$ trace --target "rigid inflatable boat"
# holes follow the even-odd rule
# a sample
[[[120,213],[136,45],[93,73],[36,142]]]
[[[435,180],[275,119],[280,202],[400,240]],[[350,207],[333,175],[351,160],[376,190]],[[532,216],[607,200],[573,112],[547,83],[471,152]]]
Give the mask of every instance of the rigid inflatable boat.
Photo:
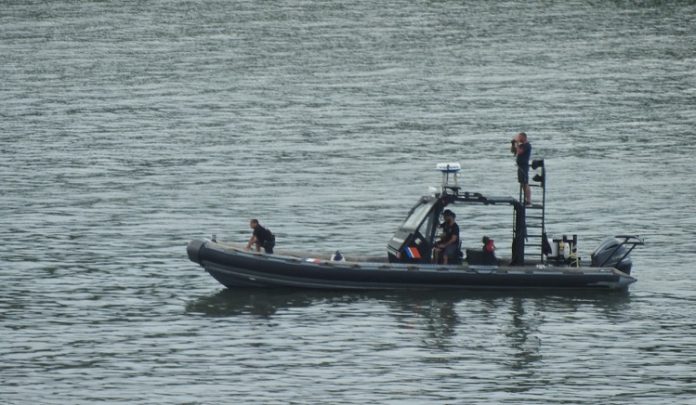
[[[631,251],[644,242],[639,236],[621,235],[605,239],[591,255],[590,263],[586,266],[577,254],[577,235],[565,236],[555,239],[547,237],[545,219],[545,196],[546,172],[543,160],[534,160],[531,167],[538,172],[534,177],[534,186],[542,189],[541,202],[534,205],[524,205],[519,198],[486,196],[478,192],[462,191],[458,183],[459,163],[438,164],[443,177],[441,191],[421,197],[388,243],[386,255],[371,257],[343,257],[339,255],[279,252],[275,254],[248,251],[239,246],[207,239],[191,240],[187,246],[188,257],[226,287],[289,287],[323,289],[381,290],[392,289],[586,289],[624,290],[637,279],[631,276]],[[513,212],[512,247],[510,257],[499,257],[479,249],[462,249],[460,244],[458,252],[444,264],[435,262],[432,252],[437,242],[441,216],[445,209],[461,210],[471,206],[487,207],[498,206],[510,206]]]

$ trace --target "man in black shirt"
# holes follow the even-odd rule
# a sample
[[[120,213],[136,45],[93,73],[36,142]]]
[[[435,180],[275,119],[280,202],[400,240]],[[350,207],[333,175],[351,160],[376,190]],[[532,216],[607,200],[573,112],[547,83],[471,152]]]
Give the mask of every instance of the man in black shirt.
[[[459,250],[459,226],[455,223],[456,214],[448,209],[443,212],[444,219],[445,221],[440,225],[443,229],[443,233],[441,239],[436,245],[433,250],[434,261],[437,263],[442,259],[442,264],[447,264],[450,257],[456,257]]]
[[[258,219],[250,219],[250,226],[253,230],[253,233],[246,247],[247,251],[251,249],[252,245],[255,245],[256,251],[260,251],[260,248],[263,247],[266,253],[271,254],[273,253],[273,248],[275,244],[275,236],[267,229],[260,225]]]

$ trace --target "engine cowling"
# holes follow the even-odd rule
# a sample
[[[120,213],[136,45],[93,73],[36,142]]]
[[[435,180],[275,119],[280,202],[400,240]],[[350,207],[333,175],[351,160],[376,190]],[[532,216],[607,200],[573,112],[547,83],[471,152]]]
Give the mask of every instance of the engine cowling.
[[[591,265],[594,267],[613,267],[626,274],[630,274],[632,265],[632,262],[630,256],[630,252],[634,246],[627,247],[627,240],[621,241],[615,237],[608,237],[599,245],[591,255]]]

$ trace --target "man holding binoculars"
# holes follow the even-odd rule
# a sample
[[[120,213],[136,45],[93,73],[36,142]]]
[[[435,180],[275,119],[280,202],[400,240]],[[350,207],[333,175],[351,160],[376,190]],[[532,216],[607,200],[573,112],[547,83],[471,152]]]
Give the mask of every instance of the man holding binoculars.
[[[511,141],[511,152],[516,155],[516,161],[518,168],[518,180],[524,192],[525,205],[531,205],[531,191],[529,185],[528,175],[529,169],[529,164],[531,157],[532,146],[528,141],[526,133],[520,131]]]

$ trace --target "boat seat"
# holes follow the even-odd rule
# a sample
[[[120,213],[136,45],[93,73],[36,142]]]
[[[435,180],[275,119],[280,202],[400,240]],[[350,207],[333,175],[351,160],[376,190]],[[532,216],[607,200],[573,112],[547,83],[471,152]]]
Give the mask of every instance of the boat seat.
[[[498,260],[493,253],[484,252],[483,250],[470,249],[466,249],[466,262],[471,265],[498,265]]]

